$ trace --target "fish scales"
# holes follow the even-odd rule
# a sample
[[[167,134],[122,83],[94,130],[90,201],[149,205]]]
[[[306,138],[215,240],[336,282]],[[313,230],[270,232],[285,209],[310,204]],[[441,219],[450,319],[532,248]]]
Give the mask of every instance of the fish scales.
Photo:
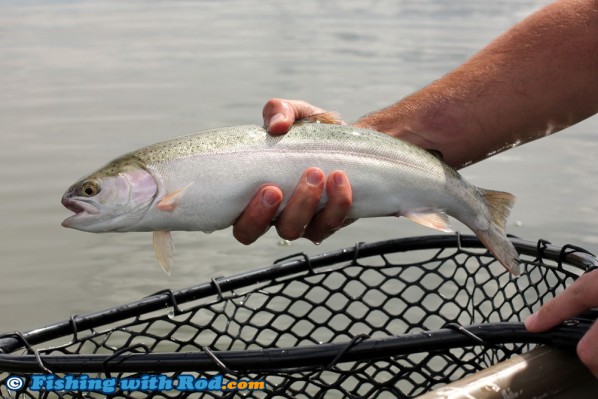
[[[437,159],[430,155],[423,164],[409,151],[399,151],[404,143],[383,135],[367,143],[362,140],[358,130],[348,136],[346,126],[325,125],[326,140],[322,140],[323,128],[310,124],[297,127],[285,136],[275,137],[267,135],[263,129],[252,126],[244,126],[210,131],[191,136],[186,140],[171,140],[163,144],[162,157],[157,157],[152,154],[153,149],[133,154],[168,182],[164,186],[165,192],[173,191],[193,181],[202,181],[201,186],[190,187],[187,194],[197,200],[181,204],[178,214],[180,230],[206,230],[211,231],[229,226],[240,213],[260,185],[271,183],[281,186],[285,198],[289,197],[305,168],[312,166],[318,167],[329,173],[335,170],[344,169],[353,185],[354,205],[350,217],[385,216],[396,213],[398,204],[390,204],[378,194],[392,182],[398,182],[407,191],[414,185],[431,179],[427,189],[439,201],[445,188],[439,184],[445,182],[446,171]],[[149,214],[142,224],[144,230],[165,229],[169,226],[151,224],[155,219]],[[225,191],[229,206],[222,210],[215,202]],[[190,212],[196,213],[197,205],[201,206],[207,214],[203,217],[188,218]],[[407,201],[411,197],[406,193],[402,200]],[[401,153],[405,155],[404,159],[396,155]],[[397,169],[397,163],[405,167]],[[231,171],[235,171],[235,177],[231,176]],[[425,194],[420,187],[419,194]]]

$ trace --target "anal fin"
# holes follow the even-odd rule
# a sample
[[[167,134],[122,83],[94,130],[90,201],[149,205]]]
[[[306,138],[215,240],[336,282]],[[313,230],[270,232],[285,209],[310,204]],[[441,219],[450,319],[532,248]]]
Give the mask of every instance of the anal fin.
[[[163,271],[169,276],[170,276],[173,263],[173,257],[175,250],[174,244],[172,238],[170,231],[153,231],[153,245],[157,260]]]
[[[405,217],[413,222],[417,223],[421,225],[445,232],[452,232],[454,231],[449,222],[448,215],[444,211],[436,209],[426,208],[424,209],[419,209],[408,212],[400,215]]]

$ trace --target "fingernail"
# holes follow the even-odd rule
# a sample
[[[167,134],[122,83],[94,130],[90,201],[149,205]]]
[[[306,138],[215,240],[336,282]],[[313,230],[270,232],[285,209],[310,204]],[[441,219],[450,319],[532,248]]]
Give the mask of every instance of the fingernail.
[[[277,113],[271,117],[269,122],[268,127],[282,122],[286,120],[286,117],[281,113]]]
[[[271,207],[277,204],[279,200],[279,197],[276,192],[273,191],[268,189],[263,192],[262,197],[262,203],[268,207]]]
[[[345,184],[345,179],[343,173],[335,173],[333,179],[334,177],[334,182],[337,186],[341,186]]]
[[[317,186],[318,185],[322,182],[322,176],[320,172],[318,171],[313,170],[308,173],[307,178],[307,182],[311,185]]]

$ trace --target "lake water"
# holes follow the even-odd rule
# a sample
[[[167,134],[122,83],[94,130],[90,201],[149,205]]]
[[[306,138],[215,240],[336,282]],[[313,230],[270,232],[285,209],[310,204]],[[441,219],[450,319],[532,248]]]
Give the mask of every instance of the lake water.
[[[496,2],[462,1],[270,1],[0,1],[0,232],[1,275],[0,280],[0,331],[25,330],[137,299],[165,288],[179,289],[220,276],[267,265],[274,259],[301,251],[313,254],[366,241],[436,233],[407,221],[390,218],[359,221],[318,246],[300,240],[282,247],[273,231],[248,248],[233,240],[230,229],[214,233],[174,233],[178,253],[172,277],[165,276],[154,260],[150,233],[90,234],[63,228],[59,223],[71,213],[60,205],[61,194],[77,179],[122,153],[160,140],[213,127],[246,123],[261,123],[261,107],[269,97],[299,98],[340,113],[349,121],[395,101],[455,68],[485,43],[548,1],[506,0]],[[476,185],[513,192],[518,198],[508,231],[531,240],[543,238],[558,244],[572,243],[598,253],[598,237],[595,226],[598,216],[598,162],[598,118],[594,117],[566,131],[464,169],[463,174]]]

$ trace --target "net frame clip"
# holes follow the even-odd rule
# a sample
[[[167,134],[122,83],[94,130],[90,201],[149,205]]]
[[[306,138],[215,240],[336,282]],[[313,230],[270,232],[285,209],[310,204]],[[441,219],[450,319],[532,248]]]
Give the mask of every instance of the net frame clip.
[[[33,354],[35,358],[38,365],[43,372],[47,374],[54,374],[49,368],[45,366],[44,362],[43,362],[39,351],[32,346],[21,332],[16,331],[6,334],[0,335],[0,338],[9,338],[16,337],[17,340],[21,342],[28,352]]]
[[[142,343],[136,343],[138,344],[131,345],[117,350],[112,354],[102,361],[102,367],[107,378],[111,378],[111,374],[109,370],[109,362],[110,362],[119,356],[125,353],[130,352],[133,354],[138,354],[143,353],[147,354],[151,353],[151,349],[146,345]],[[135,350],[139,348],[144,350],[140,352]]]
[[[173,312],[175,316],[182,314],[184,312],[178,305],[174,291],[171,289],[163,289],[145,297],[146,298],[156,297],[155,296],[167,295],[169,300],[167,305],[173,308]]]
[[[215,365],[224,373],[238,377],[240,374],[228,368],[213,352],[210,348],[206,346],[201,346],[202,350],[207,354]]]
[[[563,263],[566,259],[566,257],[577,252],[589,255],[595,258],[595,255],[589,251],[581,247],[570,244],[566,244],[561,248],[558,259],[558,265],[559,269],[563,270]],[[595,265],[590,265],[586,264],[586,272],[587,272],[598,267]]]
[[[330,363],[323,368],[325,370],[332,370],[332,369],[348,351],[361,342],[370,338],[370,336],[364,333],[354,336],[347,344],[333,359]]]
[[[510,352],[504,345],[500,344],[492,343],[485,340],[468,329],[461,325],[455,322],[449,322],[442,327],[452,330],[461,334],[467,337],[476,343],[485,347],[490,348],[495,348],[500,349],[506,352]]]
[[[359,253],[360,249],[365,243],[366,242],[359,241],[355,243],[353,251],[353,256],[351,264],[351,266],[359,266],[358,260],[359,258]]]
[[[294,258],[302,258],[306,265],[310,274],[316,274],[316,272],[312,264],[309,256],[304,252],[301,252],[277,259],[273,262],[273,264],[277,264]]]

